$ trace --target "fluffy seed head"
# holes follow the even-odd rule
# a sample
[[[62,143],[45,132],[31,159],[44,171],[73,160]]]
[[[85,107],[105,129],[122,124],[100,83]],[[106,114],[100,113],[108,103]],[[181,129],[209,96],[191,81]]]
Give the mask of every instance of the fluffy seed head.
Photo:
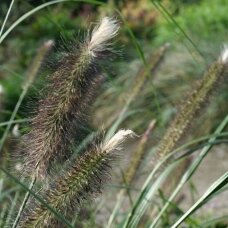
[[[3,94],[4,93],[4,89],[2,85],[0,83],[0,94]]]
[[[90,38],[88,42],[88,49],[92,56],[96,57],[98,53],[103,51],[107,49],[110,45],[109,41],[116,36],[119,29],[118,21],[112,18],[104,17],[101,21],[93,30]]]
[[[220,61],[224,63],[228,63],[228,46],[226,45],[224,45],[224,49],[221,54],[220,59]]]
[[[103,150],[107,152],[108,154],[111,151],[115,150],[114,149],[118,150],[122,149],[118,146],[121,144],[122,144],[127,137],[133,136],[136,134],[133,131],[129,130],[119,130],[114,136],[107,141],[105,143],[103,147]]]

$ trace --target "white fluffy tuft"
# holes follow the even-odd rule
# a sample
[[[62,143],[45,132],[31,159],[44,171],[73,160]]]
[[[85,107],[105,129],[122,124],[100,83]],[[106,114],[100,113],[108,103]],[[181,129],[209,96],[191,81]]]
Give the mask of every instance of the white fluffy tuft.
[[[96,54],[105,50],[111,44],[107,42],[118,34],[119,26],[117,20],[108,17],[104,17],[98,25],[93,29],[91,37],[88,43],[88,48],[91,54],[95,57],[96,57]]]
[[[119,130],[117,133],[106,142],[104,143],[103,150],[107,152],[108,153],[114,150],[119,150],[121,149],[120,144],[122,144],[125,140],[126,138],[134,136],[136,134],[133,131],[129,130]]]
[[[4,89],[2,85],[0,83],[0,94],[3,94],[4,93]]]
[[[223,63],[228,63],[228,46],[226,45],[224,45],[224,49],[221,54],[220,59]]]

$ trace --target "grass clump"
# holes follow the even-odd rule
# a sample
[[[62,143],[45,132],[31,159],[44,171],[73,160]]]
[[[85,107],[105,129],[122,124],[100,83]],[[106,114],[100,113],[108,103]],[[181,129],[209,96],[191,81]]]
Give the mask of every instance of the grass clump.
[[[186,201],[187,191],[181,192],[183,187],[197,171],[202,162],[214,145],[222,144],[225,148],[227,141],[227,112],[226,103],[227,91],[225,90],[228,65],[228,52],[226,46],[218,59],[211,64],[215,52],[209,44],[214,40],[206,35],[208,31],[216,31],[222,36],[215,40],[215,45],[224,39],[224,12],[217,18],[204,19],[210,6],[203,0],[185,4],[190,1],[155,1],[139,0],[134,3],[123,2],[71,1],[60,0],[47,2],[37,6],[22,2],[18,3],[12,0],[9,8],[2,8],[6,16],[0,34],[1,49],[3,54],[0,59],[7,59],[7,63],[0,68],[2,91],[0,95],[1,121],[0,125],[2,136],[0,144],[1,155],[0,176],[0,227],[117,227],[175,227],[180,226],[201,227],[203,217],[198,214],[205,203],[227,189],[227,173],[218,178],[211,187],[200,193],[199,200],[195,200],[195,191],[207,177],[213,176],[217,172],[211,171],[200,179],[200,184],[187,189],[194,195],[190,209],[186,210]],[[30,89],[37,102],[31,117],[22,112],[21,106],[25,104],[29,96]],[[121,163],[117,163],[123,142],[135,134],[130,130],[117,130],[120,128],[134,130],[139,137],[127,146]],[[72,27],[82,29],[84,33],[83,39],[74,38],[69,43],[67,37],[72,37]],[[96,20],[99,11],[103,16],[91,29],[87,29],[88,21]],[[113,42],[119,32],[121,42],[126,46],[114,48]],[[35,52],[37,45],[41,45],[26,72],[24,69],[30,57]],[[63,43],[56,40],[45,42],[42,37],[54,39],[60,30]],[[20,141],[16,151],[16,159],[12,151],[13,137]],[[209,220],[211,224],[223,224],[224,216]],[[216,101],[209,106],[210,97],[220,88]],[[218,13],[221,6],[213,1],[213,15]],[[213,169],[222,166],[222,161],[214,161]],[[173,36],[163,17],[167,20],[178,39]],[[13,15],[16,6],[24,6],[23,10]],[[91,205],[90,200],[99,196],[101,192],[105,194]],[[116,59],[112,58],[121,48],[123,54]],[[106,15],[114,15],[119,14],[119,21]],[[9,170],[11,166],[17,172],[14,177]],[[61,44],[65,47],[59,52],[54,52]],[[199,25],[203,34],[196,34]],[[114,177],[113,183],[108,183],[111,175]],[[198,38],[206,37],[199,42],[206,46],[199,45]],[[176,110],[174,103],[182,103]],[[35,84],[36,79],[44,84]],[[194,81],[196,77],[200,79],[198,83]],[[203,135],[209,132],[215,132],[210,135]],[[29,49],[23,52],[25,45]],[[202,112],[205,106],[210,108]],[[12,76],[17,77],[13,83]],[[202,78],[203,70],[207,71]],[[27,42],[23,43],[20,36]],[[28,24],[26,18],[31,18]],[[193,22],[199,19],[199,24]],[[11,53],[8,59],[6,53]]]

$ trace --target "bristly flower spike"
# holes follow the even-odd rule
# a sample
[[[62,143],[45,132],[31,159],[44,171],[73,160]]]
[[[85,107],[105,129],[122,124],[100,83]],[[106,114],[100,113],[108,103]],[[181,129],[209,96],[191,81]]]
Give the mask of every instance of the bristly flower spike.
[[[83,201],[92,198],[101,192],[103,185],[107,180],[110,175],[112,164],[121,149],[121,144],[128,138],[135,134],[130,130],[121,130],[109,139],[104,141],[104,136],[99,136],[89,145],[84,154],[70,164],[68,168],[61,176],[58,174],[52,177],[52,180],[48,189],[41,190],[40,195],[44,202],[54,209],[65,216],[66,218],[70,219],[71,215],[78,211]],[[48,210],[44,205],[37,201],[31,200],[21,217],[19,224],[19,228],[24,228],[35,227],[39,228],[46,227],[63,227],[63,224],[55,218],[53,213]]]
[[[216,89],[216,88],[222,80],[227,80],[228,72],[228,48],[226,45],[217,61],[210,65],[209,69],[203,77],[198,86],[186,100],[178,112],[160,143],[158,147],[157,154],[158,155],[155,160],[162,158],[174,150],[180,140],[191,124],[192,120],[195,116],[198,111],[202,108],[210,96]]]
[[[117,35],[119,28],[117,21],[111,18],[105,17],[100,22],[88,35],[84,42],[78,44],[72,47],[72,51],[62,57],[55,72],[49,76],[49,80],[45,88],[41,91],[42,97],[39,101],[36,113],[31,122],[31,131],[23,137],[21,145],[24,162],[23,176],[32,176],[40,180],[46,177],[53,162],[61,162],[67,160],[72,152],[72,145],[81,141],[86,136],[85,128],[87,124],[87,114],[93,100],[97,87],[98,80],[101,75],[99,68],[98,61],[112,51],[111,47],[112,43],[111,40]]]

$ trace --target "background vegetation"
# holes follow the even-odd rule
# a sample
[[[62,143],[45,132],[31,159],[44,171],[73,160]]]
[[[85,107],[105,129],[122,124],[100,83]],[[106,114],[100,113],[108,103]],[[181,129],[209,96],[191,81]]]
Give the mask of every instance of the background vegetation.
[[[30,184],[21,179],[17,172],[23,164],[15,159],[14,152],[17,148],[17,143],[28,127],[27,123],[33,110],[40,90],[43,86],[43,80],[55,65],[63,46],[67,47],[72,40],[76,42],[83,40],[88,28],[104,16],[113,16],[119,20],[121,27],[114,48],[118,53],[102,70],[105,78],[92,109],[90,135],[102,128],[109,134],[123,128],[133,130],[139,137],[130,140],[112,171],[112,182],[105,184],[103,193],[92,202],[87,202],[71,222],[77,227],[170,227],[182,216],[187,216],[181,227],[228,227],[227,177],[228,143],[227,121],[228,99],[227,78],[215,87],[216,91],[192,120],[184,135],[173,150],[182,147],[168,162],[158,159],[155,155],[160,141],[174,118],[186,101],[189,95],[197,86],[204,73],[219,56],[228,37],[228,5],[226,0],[170,0],[152,1],[147,0],[127,1],[60,1],[50,5],[51,1],[0,1],[0,20],[3,30],[0,34],[0,128],[1,139],[0,146],[1,151],[0,158],[0,227],[11,227],[26,190],[22,185],[14,180],[11,174],[27,186]],[[10,8],[9,16],[3,29],[4,20]],[[157,168],[156,180],[150,179]],[[80,150],[81,145],[75,145],[76,150]],[[31,10],[44,6],[35,12]],[[19,24],[10,30],[15,22]],[[168,205],[168,198],[173,195]],[[22,15],[27,15],[21,21]],[[196,206],[189,211],[192,205]]]

